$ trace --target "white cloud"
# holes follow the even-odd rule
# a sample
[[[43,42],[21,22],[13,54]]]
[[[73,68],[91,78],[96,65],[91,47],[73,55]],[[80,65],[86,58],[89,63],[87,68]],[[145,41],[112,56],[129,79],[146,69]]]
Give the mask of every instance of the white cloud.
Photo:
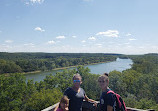
[[[132,34],[128,33],[124,36],[132,36],[130,35]]]
[[[127,48],[131,48],[133,46],[129,45],[128,44]]]
[[[55,38],[60,39],[65,39],[67,37],[63,36],[58,36]]]
[[[102,47],[102,44],[95,44],[96,46],[101,47]]]
[[[11,48],[13,47],[5,44],[1,44],[3,45],[0,44],[0,50],[2,52],[9,52],[7,51],[13,49]]]
[[[41,4],[45,1],[43,0],[23,0],[25,3],[25,5],[32,5],[37,4]]]
[[[72,36],[72,38],[76,38],[78,36]]]
[[[123,44],[118,44],[118,46],[121,46]]]
[[[92,36],[92,37],[87,38],[90,40],[96,40],[96,38]]]
[[[43,3],[45,1],[43,0],[30,0],[31,3]]]
[[[118,37],[119,33],[117,30],[108,30],[104,32],[99,32],[95,35],[101,35],[109,37]]]
[[[33,30],[37,31],[44,32],[45,30],[39,27],[37,27]]]
[[[29,2],[25,2],[25,5],[29,5],[30,3]]]
[[[135,40],[137,39],[132,38],[128,39],[131,41]]]
[[[128,42],[123,44],[128,45],[131,43]]]
[[[141,46],[138,48],[145,49],[143,48],[145,47]]]
[[[6,40],[5,43],[13,43],[13,41],[11,40]]]
[[[56,43],[60,43],[62,41],[56,41]]]
[[[84,0],[82,1],[89,2],[94,1],[92,0]]]
[[[96,44],[97,46],[101,46],[103,44]]]
[[[87,41],[83,40],[80,42],[84,43]]]
[[[55,44],[55,41],[51,40],[53,41],[48,41],[47,44]]]
[[[36,46],[32,43],[27,43],[25,44],[24,45],[24,46],[33,47],[34,47]]]

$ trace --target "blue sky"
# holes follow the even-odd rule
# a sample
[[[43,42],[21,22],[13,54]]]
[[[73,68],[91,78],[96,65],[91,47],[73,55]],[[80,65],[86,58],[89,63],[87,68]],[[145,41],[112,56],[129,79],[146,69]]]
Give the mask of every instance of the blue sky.
[[[0,0],[0,52],[35,52],[66,53],[110,53],[133,54],[158,53],[158,5],[158,0]]]

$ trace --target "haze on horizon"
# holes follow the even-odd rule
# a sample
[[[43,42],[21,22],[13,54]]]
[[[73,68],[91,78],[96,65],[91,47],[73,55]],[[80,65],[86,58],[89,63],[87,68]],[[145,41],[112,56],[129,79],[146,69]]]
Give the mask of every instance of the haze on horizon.
[[[1,0],[0,3],[0,52],[38,52],[61,53],[108,53],[131,54],[137,54],[158,53],[158,20],[158,6],[157,8],[158,0]]]

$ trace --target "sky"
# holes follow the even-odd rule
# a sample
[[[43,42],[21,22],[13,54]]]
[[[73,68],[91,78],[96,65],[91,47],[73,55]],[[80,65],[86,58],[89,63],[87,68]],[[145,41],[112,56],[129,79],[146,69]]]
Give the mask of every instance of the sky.
[[[0,52],[37,52],[60,53],[108,53],[131,54],[137,54],[158,53],[158,0],[0,0]]]

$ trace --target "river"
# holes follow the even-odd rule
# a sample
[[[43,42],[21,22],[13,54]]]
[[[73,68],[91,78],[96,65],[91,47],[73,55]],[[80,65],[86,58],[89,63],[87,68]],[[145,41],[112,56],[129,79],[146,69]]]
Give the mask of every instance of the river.
[[[109,73],[111,71],[115,70],[120,71],[120,72],[124,70],[129,69],[131,68],[131,64],[133,64],[132,60],[130,59],[123,59],[117,58],[116,61],[103,63],[96,64],[92,65],[87,65],[83,67],[88,67],[90,69],[90,73],[97,74],[103,74],[105,72]],[[37,73],[27,74],[25,75],[26,79],[26,80],[33,79],[34,81],[38,81],[38,82],[43,80],[46,76],[52,74],[56,74],[56,72],[61,72],[64,70],[62,69],[58,70],[56,70],[45,72],[41,72]],[[74,69],[72,68],[67,68],[70,69]]]

